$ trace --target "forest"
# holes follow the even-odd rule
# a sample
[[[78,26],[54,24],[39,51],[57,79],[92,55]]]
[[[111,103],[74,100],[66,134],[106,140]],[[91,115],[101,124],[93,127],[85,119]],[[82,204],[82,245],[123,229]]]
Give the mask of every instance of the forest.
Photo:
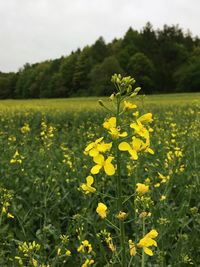
[[[102,36],[92,45],[71,52],[71,54],[66,56],[33,64],[27,63],[16,72],[4,73],[0,71],[0,99],[6,99],[10,98],[17,99],[48,98],[61,98],[81,96],[109,96],[112,92],[112,86],[110,79],[113,73],[119,73],[132,76],[139,82],[138,86],[141,86],[143,94],[171,93],[180,92],[200,92],[200,41],[199,37],[193,37],[189,30],[186,32],[177,25],[168,26],[164,25],[162,29],[155,30],[149,21],[140,31],[134,29],[130,27],[125,34],[123,38],[115,39],[107,44]]]

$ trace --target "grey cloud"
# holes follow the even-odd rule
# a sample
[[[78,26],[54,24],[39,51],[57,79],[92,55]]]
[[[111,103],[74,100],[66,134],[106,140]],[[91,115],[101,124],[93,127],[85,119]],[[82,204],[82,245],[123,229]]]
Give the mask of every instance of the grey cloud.
[[[71,51],[88,44],[92,44],[99,36],[103,36],[107,42],[116,37],[122,37],[127,29],[131,26],[139,30],[149,21],[153,24],[154,28],[160,28],[165,24],[178,24],[186,30],[190,29],[194,35],[200,35],[199,20],[200,0],[194,0],[191,1],[185,0],[84,0],[0,0],[0,71],[15,71],[27,62],[32,63],[69,54]]]

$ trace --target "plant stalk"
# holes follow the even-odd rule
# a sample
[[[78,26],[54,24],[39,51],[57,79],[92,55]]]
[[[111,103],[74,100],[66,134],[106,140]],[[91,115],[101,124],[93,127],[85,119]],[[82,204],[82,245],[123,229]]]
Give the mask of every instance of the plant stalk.
[[[142,253],[142,258],[141,267],[145,267],[145,253],[143,248]],[[144,217],[142,221],[143,231],[143,236],[145,236],[145,219]]]
[[[120,152],[116,143],[117,157],[117,208],[118,212],[123,211],[123,207],[122,190],[121,171],[120,158]],[[119,221],[120,234],[120,238],[121,254],[121,265],[122,267],[126,267],[126,255],[125,238],[125,234],[124,221],[122,220]],[[116,123],[116,127],[120,126],[119,125],[119,121],[120,105],[120,99],[117,99],[117,104]]]

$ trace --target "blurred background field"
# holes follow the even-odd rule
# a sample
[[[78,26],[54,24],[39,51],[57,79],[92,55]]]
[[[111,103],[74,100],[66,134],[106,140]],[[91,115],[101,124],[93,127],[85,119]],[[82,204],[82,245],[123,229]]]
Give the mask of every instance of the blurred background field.
[[[77,97],[75,98],[68,98],[50,99],[46,99],[12,100],[0,100],[0,111],[14,111],[16,110],[21,111],[28,109],[39,110],[47,110],[78,111],[89,110],[93,109],[100,110],[101,108],[98,102],[99,99],[103,100],[107,105],[110,102],[108,97]],[[143,106],[154,105],[162,106],[165,105],[179,105],[196,104],[200,103],[200,93],[179,93],[175,94],[169,94],[147,95],[141,95],[137,96],[134,102]]]

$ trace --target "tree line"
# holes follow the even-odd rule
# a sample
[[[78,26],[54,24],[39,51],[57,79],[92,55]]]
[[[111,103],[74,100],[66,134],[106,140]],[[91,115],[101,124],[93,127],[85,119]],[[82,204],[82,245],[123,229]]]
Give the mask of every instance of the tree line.
[[[112,73],[120,73],[123,75],[130,75],[134,77],[145,94],[160,93],[183,92],[200,92],[200,41],[199,37],[192,37],[191,32],[184,33],[182,29],[175,25],[170,26],[164,25],[162,29],[154,30],[152,25],[149,22],[139,31],[129,28],[123,38],[115,39],[107,45],[101,36],[93,45],[72,51],[70,55],[34,64],[26,63],[17,73],[6,73],[0,72],[0,99],[13,98],[18,98],[22,99],[33,98],[53,98],[79,96],[97,96],[110,95],[113,90],[110,80]]]

